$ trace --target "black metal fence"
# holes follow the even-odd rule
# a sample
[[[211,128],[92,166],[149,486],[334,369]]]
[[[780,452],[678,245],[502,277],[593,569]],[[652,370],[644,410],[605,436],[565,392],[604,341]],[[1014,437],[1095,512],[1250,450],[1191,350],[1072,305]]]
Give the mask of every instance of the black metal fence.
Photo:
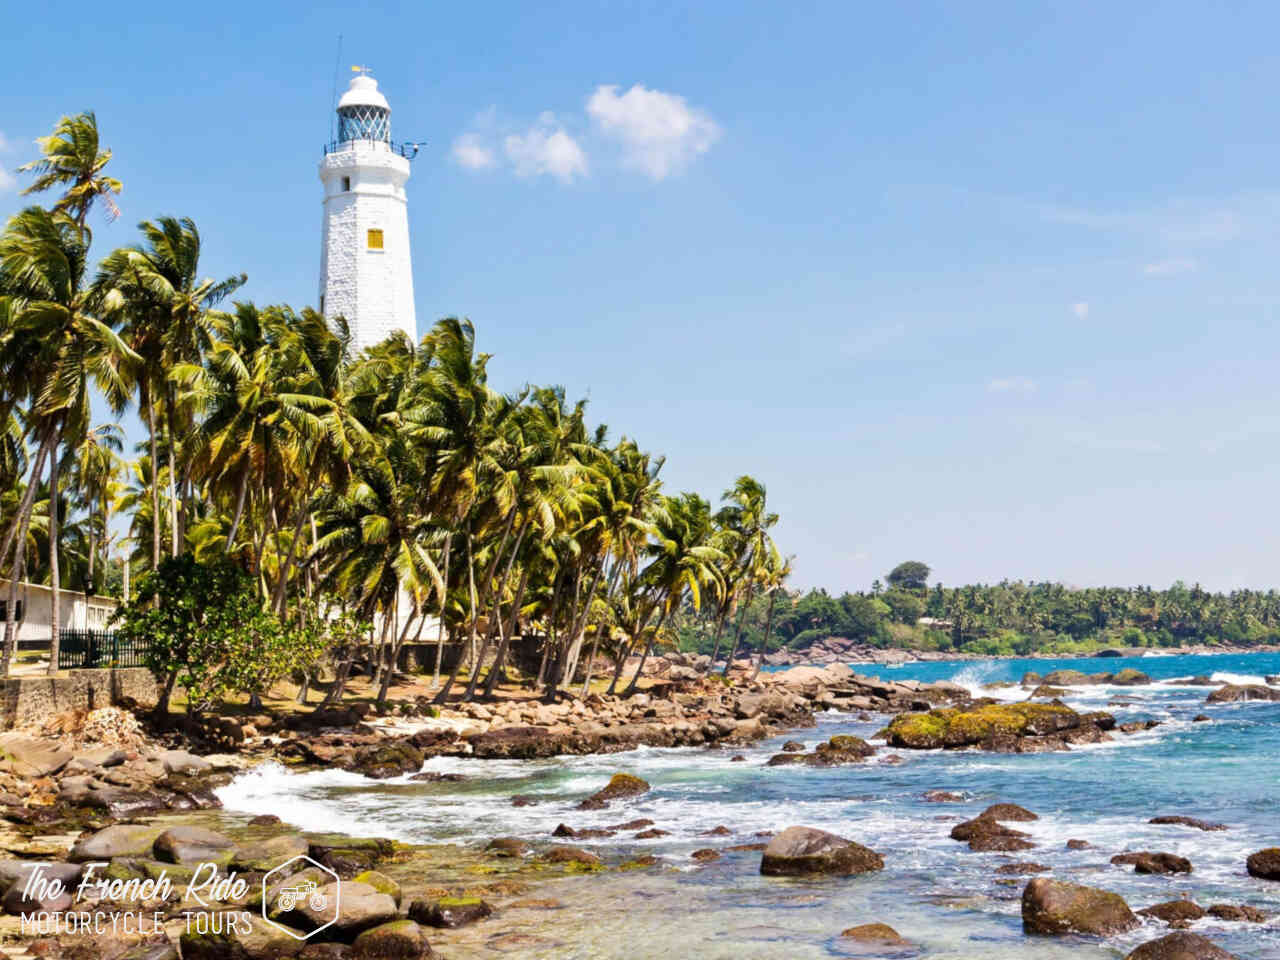
[[[144,667],[148,644],[126,641],[112,630],[60,630],[60,644],[57,669],[97,668],[102,667]]]

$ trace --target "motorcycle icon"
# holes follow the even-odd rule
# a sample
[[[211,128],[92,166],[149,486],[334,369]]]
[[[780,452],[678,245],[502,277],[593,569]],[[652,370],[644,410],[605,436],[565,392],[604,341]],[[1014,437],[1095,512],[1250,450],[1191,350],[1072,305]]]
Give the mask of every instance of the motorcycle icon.
[[[315,881],[308,880],[293,886],[279,891],[277,901],[278,909],[283,912],[291,911],[299,904],[305,901],[313,911],[323,911],[327,905],[327,897],[317,889]]]

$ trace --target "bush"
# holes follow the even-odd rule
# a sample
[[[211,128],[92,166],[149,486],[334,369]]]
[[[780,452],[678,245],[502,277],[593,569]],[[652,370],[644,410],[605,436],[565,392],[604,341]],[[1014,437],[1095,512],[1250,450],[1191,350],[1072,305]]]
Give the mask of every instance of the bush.
[[[121,636],[146,648],[146,664],[162,687],[156,712],[167,712],[174,686],[183,686],[188,698],[188,712],[197,713],[221,701],[229,691],[243,691],[254,695],[266,689],[295,664],[299,651],[298,631],[286,629],[274,615],[265,611],[253,581],[235,563],[222,558],[211,564],[199,564],[190,553],[163,560],[157,569],[140,581],[137,598],[114,615]]]

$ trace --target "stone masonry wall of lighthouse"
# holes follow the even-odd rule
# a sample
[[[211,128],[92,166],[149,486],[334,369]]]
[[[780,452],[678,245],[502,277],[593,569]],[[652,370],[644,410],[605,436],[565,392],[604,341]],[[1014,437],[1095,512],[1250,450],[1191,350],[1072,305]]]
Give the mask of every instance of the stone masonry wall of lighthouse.
[[[324,315],[330,319],[343,315],[350,325],[354,349],[363,349],[399,329],[417,339],[405,184],[409,176],[409,161],[381,142],[353,141],[324,156],[319,173],[324,186],[324,208],[319,292]],[[382,249],[370,249],[369,234],[371,230],[382,232]]]

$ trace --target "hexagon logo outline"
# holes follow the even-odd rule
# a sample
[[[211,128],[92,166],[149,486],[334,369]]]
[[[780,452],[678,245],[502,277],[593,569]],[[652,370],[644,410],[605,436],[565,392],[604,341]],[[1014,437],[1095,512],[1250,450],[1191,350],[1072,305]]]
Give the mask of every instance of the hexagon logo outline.
[[[261,880],[262,892],[261,913],[265,922],[299,941],[304,941],[334,924],[340,916],[341,904],[341,879],[335,871],[306,855],[299,854],[285,861],[266,873]],[[295,931],[284,924],[271,919],[268,913],[269,902],[268,891],[271,884],[270,878],[299,860],[303,860],[332,877],[335,884],[334,908],[333,919],[300,936]],[[323,909],[325,905],[315,906],[316,891],[314,884],[304,883],[280,892],[278,901],[290,903],[282,909],[287,913],[297,904],[311,902],[313,911]],[[280,879],[302,871],[296,870],[282,875]]]

